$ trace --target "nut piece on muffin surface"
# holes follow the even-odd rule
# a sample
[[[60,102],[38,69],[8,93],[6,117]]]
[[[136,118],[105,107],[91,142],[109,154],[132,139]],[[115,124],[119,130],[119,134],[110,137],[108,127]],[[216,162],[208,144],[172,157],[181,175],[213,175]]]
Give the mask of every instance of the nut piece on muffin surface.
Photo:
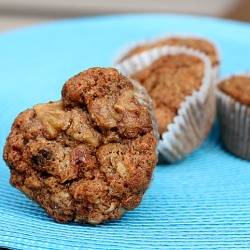
[[[139,205],[145,192],[150,184],[157,160],[156,148],[157,142],[155,127],[152,112],[152,106],[150,98],[142,95],[143,100],[139,98],[132,80],[124,76],[115,69],[111,68],[91,68],[69,79],[62,88],[62,100],[55,102],[50,102],[46,104],[39,104],[19,114],[13,124],[5,145],[3,157],[11,172],[10,183],[32,200],[39,204],[46,212],[50,216],[58,222],[63,223],[72,221],[84,223],[98,224],[107,221],[119,219],[126,210],[132,210]]]

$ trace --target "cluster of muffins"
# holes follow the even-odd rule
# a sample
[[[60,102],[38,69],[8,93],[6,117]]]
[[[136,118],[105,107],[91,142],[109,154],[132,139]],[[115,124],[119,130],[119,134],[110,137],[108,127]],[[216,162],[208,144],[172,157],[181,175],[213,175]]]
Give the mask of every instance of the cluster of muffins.
[[[250,160],[250,74],[244,74],[219,80],[220,55],[218,47],[212,42],[204,38],[176,36],[165,36],[158,38],[137,42],[126,47],[117,54],[113,68],[93,68],[86,70],[71,78],[63,85],[61,100],[37,105],[19,114],[13,124],[4,149],[3,157],[11,172],[10,183],[43,208],[56,222],[65,223],[70,221],[95,224],[120,218],[125,211],[134,209],[139,205],[152,179],[157,160],[172,163],[181,160],[202,144],[213,126],[217,106],[223,142],[227,150],[240,157]]]
[[[126,75],[137,81],[146,88],[153,101],[155,113],[160,135],[161,136],[158,148],[160,154],[159,157],[161,161],[172,163],[180,160],[189,154],[202,143],[207,136],[214,122],[216,111],[216,104],[214,86],[213,82],[217,79],[219,72],[220,56],[218,47],[212,42],[204,39],[205,38],[177,36],[173,37],[166,36],[164,37],[141,41],[125,47],[117,55],[115,59],[115,66],[121,70]]]
[[[159,127],[160,139],[158,149],[160,153],[160,159],[164,159],[165,162],[173,162],[181,160],[203,142],[211,128],[217,112],[220,127],[220,131],[223,145],[229,152],[244,159],[250,160],[250,73],[243,73],[221,79],[219,78],[220,60],[220,51],[215,43],[207,39],[193,36],[172,35],[170,36],[165,36],[139,41],[126,46],[116,55],[114,64],[125,74],[136,80],[146,88],[153,101],[157,122]],[[192,54],[195,52],[199,51],[201,54]],[[201,95],[203,88],[205,93]],[[205,58],[200,58],[202,54]],[[205,59],[209,59],[208,64]]]

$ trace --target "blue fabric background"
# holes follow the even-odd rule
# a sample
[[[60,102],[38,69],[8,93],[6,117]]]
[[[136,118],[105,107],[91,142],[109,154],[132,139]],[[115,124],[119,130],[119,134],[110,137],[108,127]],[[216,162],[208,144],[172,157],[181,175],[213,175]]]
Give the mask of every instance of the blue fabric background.
[[[224,150],[221,144],[217,124],[215,124],[211,133],[202,146],[182,161],[171,165],[157,165],[154,180],[140,206],[133,211],[129,211],[119,220],[96,226],[73,224],[58,224],[46,215],[44,211],[17,190],[9,185],[9,170],[1,158],[0,163],[0,246],[12,249],[171,249],[250,249],[250,163],[235,157]],[[190,33],[206,37],[213,40],[220,46],[222,54],[221,76],[250,69],[250,24],[210,18],[178,15],[148,15],[125,15],[82,18],[50,23],[0,34],[0,143],[1,153],[14,118],[22,111],[38,103],[60,99],[61,87],[68,78],[85,69],[96,66],[106,67],[111,66],[113,56],[120,47],[135,40],[167,33]]]

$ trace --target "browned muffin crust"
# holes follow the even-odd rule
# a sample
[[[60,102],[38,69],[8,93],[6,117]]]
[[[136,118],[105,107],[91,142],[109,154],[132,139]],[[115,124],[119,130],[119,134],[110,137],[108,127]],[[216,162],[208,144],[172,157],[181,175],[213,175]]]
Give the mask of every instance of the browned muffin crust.
[[[198,50],[204,53],[210,58],[212,65],[212,66],[216,66],[219,62],[218,56],[215,48],[214,45],[207,41],[202,39],[190,38],[170,38],[163,40],[159,40],[156,42],[152,44],[144,45],[139,46],[131,50],[128,54],[123,57],[122,61],[131,57],[134,55],[153,48],[160,47],[167,45],[172,46],[183,46],[197,50]]]
[[[71,221],[97,224],[106,221],[117,219],[127,210],[132,210],[140,204],[143,195],[149,186],[157,160],[156,151],[156,145],[157,141],[154,135],[151,115],[148,106],[139,102],[134,92],[134,87],[130,80],[119,73],[116,69],[108,68],[93,68],[78,74],[67,81],[64,85],[62,91],[62,100],[45,104],[39,104],[19,114],[12,126],[11,132],[7,138],[3,156],[11,172],[10,183],[21,191],[27,196],[44,208],[48,215],[54,218],[57,222],[64,223]]]
[[[223,81],[218,84],[218,87],[221,91],[230,96],[236,100],[248,106],[250,106],[250,77],[244,76],[234,76],[230,78]]]
[[[147,90],[152,99],[159,131],[160,135],[167,130],[167,125],[173,122],[174,117],[177,115],[177,112],[180,107],[180,103],[184,101],[186,96],[191,95],[194,90],[199,90],[202,83],[202,79],[204,74],[204,63],[198,58],[193,56],[182,54],[177,55],[166,55],[157,60],[150,66],[132,75],[131,77],[143,85]]]

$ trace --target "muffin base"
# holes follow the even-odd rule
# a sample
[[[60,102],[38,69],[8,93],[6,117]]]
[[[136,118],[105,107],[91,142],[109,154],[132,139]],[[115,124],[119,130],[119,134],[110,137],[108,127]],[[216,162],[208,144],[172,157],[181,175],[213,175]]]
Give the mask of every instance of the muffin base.
[[[250,107],[246,105],[242,104],[231,97],[227,95],[217,88],[216,90],[217,106],[220,130],[222,143],[227,150],[233,154],[244,159],[250,160]],[[250,77],[250,73],[241,73],[233,76],[245,76]],[[216,83],[217,86],[221,81],[231,77],[229,77],[218,80]]]

